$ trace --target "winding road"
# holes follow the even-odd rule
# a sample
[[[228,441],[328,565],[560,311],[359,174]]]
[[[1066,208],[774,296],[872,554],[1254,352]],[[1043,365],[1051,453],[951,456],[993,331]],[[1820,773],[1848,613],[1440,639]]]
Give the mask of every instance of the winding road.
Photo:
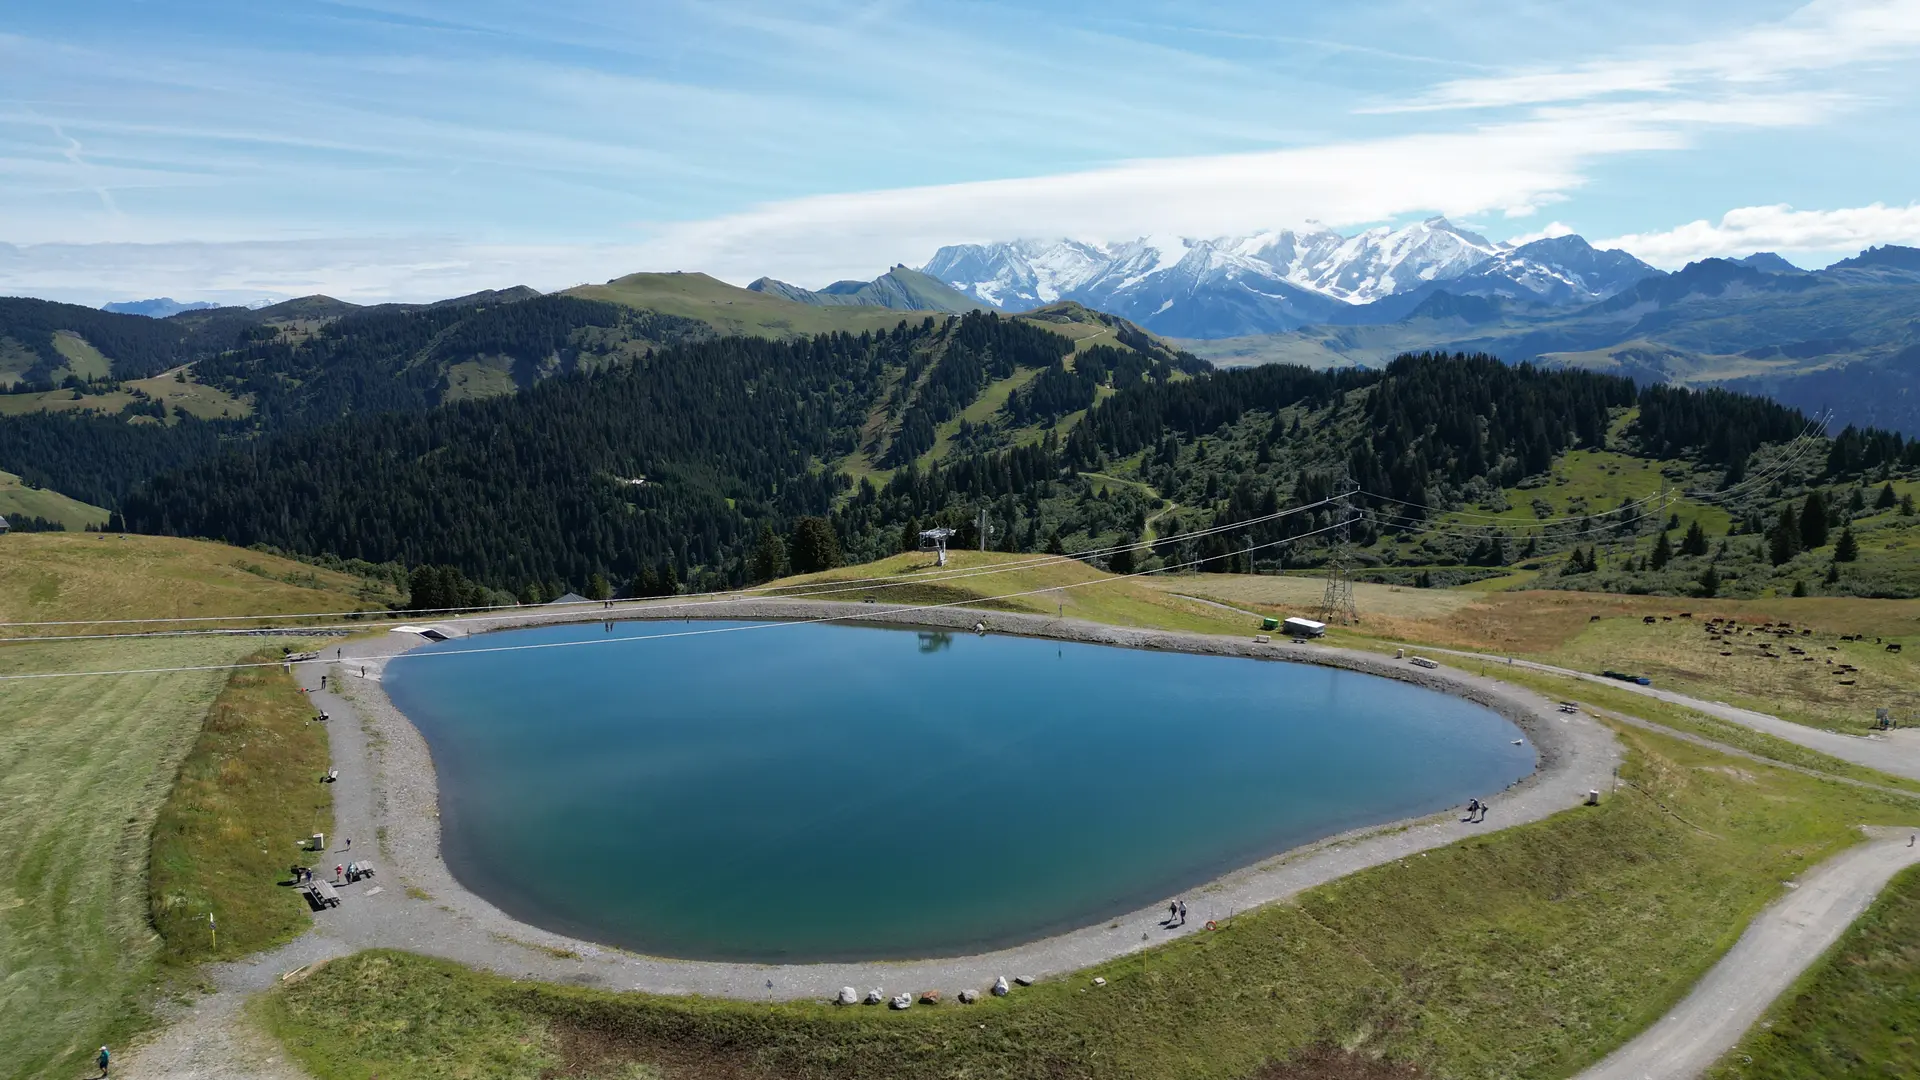
[[[1705,1072],[1759,1020],[1774,1000],[1833,945],[1898,871],[1920,862],[1920,846],[1911,846],[1907,830],[1873,830],[1880,838],[1848,850],[1808,870],[1793,886],[1791,891],[1756,917],[1732,949],[1706,974],[1685,999],[1652,1027],[1579,1076],[1578,1080],[1688,1080]]]
[[[1920,731],[1895,731],[1883,736],[1854,736],[1799,724],[1780,717],[1719,702],[1703,700],[1661,688],[1630,683],[1591,673],[1517,658],[1423,646],[1407,646],[1427,652],[1467,658],[1581,679],[1682,706],[1851,763],[1909,779],[1920,781]]]

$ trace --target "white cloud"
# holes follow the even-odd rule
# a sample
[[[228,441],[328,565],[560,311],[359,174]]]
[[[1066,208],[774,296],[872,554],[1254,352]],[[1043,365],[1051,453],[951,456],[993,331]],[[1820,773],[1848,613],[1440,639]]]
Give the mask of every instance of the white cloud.
[[[524,283],[546,291],[613,277],[637,268],[633,249],[619,246],[478,244],[451,238],[416,236],[211,243],[117,243],[0,245],[0,295],[23,294],[89,305],[159,296],[240,304],[320,293],[354,302],[427,301]]]
[[[1715,40],[1658,48],[1567,68],[1447,81],[1412,101],[1380,106],[1372,111],[1395,112],[1508,107],[1591,100],[1611,96],[1669,94],[1702,84],[1749,85],[1774,81],[1805,72],[1834,69],[1907,55],[1920,48],[1920,0],[1816,0],[1779,22],[1758,26]]]
[[[1868,246],[1887,243],[1920,244],[1920,203],[1901,207],[1876,203],[1863,207],[1828,210],[1798,210],[1786,205],[1745,207],[1728,211],[1717,223],[1701,219],[1666,231],[1624,235],[1595,243],[1600,247],[1620,247],[1656,266],[1677,267],[1701,258],[1742,256],[1758,251],[1851,255]]]
[[[893,262],[923,260],[942,244],[1062,235],[1104,242],[1150,234],[1217,236],[1315,220],[1337,228],[1432,212],[1462,217],[1491,212],[1529,213],[1584,185],[1586,166],[1600,158],[1631,152],[1677,149],[1688,144],[1690,126],[1610,108],[1559,110],[1554,116],[1447,133],[1412,135],[1260,153],[1141,161],[1061,175],[813,197],[770,204],[734,215],[667,227],[639,247],[648,267],[701,269],[735,282],[767,274],[810,285],[877,272]]]

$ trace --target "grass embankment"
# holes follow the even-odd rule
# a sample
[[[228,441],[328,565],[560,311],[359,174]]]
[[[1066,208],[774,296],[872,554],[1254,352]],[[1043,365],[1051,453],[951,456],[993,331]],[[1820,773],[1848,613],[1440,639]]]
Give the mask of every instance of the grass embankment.
[[[0,517],[37,517],[61,523],[67,530],[75,532],[108,523],[110,512],[48,489],[28,488],[19,476],[0,470]],[[10,534],[10,538],[27,534]]]
[[[147,859],[151,830],[173,779],[225,677],[221,671],[0,683],[0,912],[0,1058],[13,1076],[78,1075],[89,1051],[138,1027],[159,944],[149,923]],[[83,651],[43,644],[0,649],[0,675],[77,667],[149,668],[230,662],[259,645],[189,639],[94,646]]]
[[[516,982],[405,954],[380,952],[337,961],[270,999],[264,1011],[290,1051],[323,1080],[373,1076],[630,1076],[661,1067],[670,1075],[829,1077],[1247,1077],[1267,1061],[1330,1045],[1361,1059],[1414,1062],[1436,1075],[1566,1076],[1601,1056],[1674,1004],[1791,876],[1858,840],[1856,823],[1920,823],[1920,802],[1849,788],[1628,728],[1624,787],[1603,803],[1355,875],[1234,920],[1226,927],[972,1007],[944,1006],[907,1012],[669,999]]]
[[[824,600],[920,605],[974,603],[984,598],[1007,597],[978,605],[992,609],[1069,617],[1118,625],[1238,635],[1254,632],[1248,616],[1149,586],[1149,578],[1119,578],[1071,559],[962,550],[949,552],[947,568],[937,567],[932,553],[911,552],[864,564],[774,582],[778,590],[814,594]],[[849,583],[828,592],[831,582]]]
[[[148,859],[156,818],[226,679],[223,671],[189,671],[158,675],[122,675],[0,683],[0,1058],[11,1076],[79,1076],[92,1050],[140,1026],[161,944],[150,923]],[[341,610],[356,606],[361,581],[217,544],[153,538],[101,541],[89,536],[37,534],[0,537],[0,619],[17,620]],[[265,639],[192,638],[0,646],[0,674],[185,667],[230,663],[270,643]],[[312,575],[318,587],[291,583],[238,568],[241,561],[275,574]]]
[[[1769,1013],[1709,1075],[1710,1080],[1816,1080],[1834,1076],[1920,1077],[1920,978],[1920,867],[1897,875],[1877,901],[1821,961]]]
[[[292,841],[319,832],[332,833],[330,787],[319,782],[330,762],[325,727],[311,720],[313,709],[290,675],[275,667],[234,671],[210,709],[153,828],[150,903],[154,924],[164,939],[163,960],[178,962],[233,958],[289,940],[311,924],[306,903],[295,889],[280,886],[297,854]],[[277,658],[275,650],[250,655],[248,662]],[[207,923],[210,912],[218,923],[217,947]]]
[[[206,541],[140,535],[36,533],[0,536],[0,621],[160,618],[384,609],[395,596],[387,585],[283,558]]]

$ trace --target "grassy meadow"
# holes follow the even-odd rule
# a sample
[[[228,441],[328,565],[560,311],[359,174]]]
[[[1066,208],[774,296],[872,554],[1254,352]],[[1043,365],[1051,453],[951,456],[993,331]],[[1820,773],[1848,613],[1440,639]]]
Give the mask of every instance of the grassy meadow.
[[[224,671],[196,671],[164,675],[128,675],[0,683],[0,861],[0,1058],[12,1076],[73,1075],[100,1042],[116,1041],[138,1025],[161,945],[149,919],[147,857],[154,824],[179,769],[224,681]],[[259,647],[260,642],[178,639],[88,646],[20,645],[0,648],[0,675],[81,668],[122,669],[229,663]]]
[[[331,787],[318,781],[330,763],[325,726],[312,721],[313,708],[292,677],[277,666],[233,671],[209,709],[154,826],[150,862],[150,912],[164,943],[163,956],[169,963],[234,958],[290,940],[311,925],[307,905],[296,889],[281,886],[292,862],[312,860],[297,853],[294,840],[319,832],[332,836]],[[250,654],[246,662],[272,661],[278,649]],[[218,922],[217,942],[208,929],[209,912]]]
[[[95,619],[202,617],[247,614],[378,610],[397,598],[391,589],[350,575],[275,556],[204,541],[141,535],[37,533],[0,535],[0,622]]]
[[[0,1058],[11,1076],[75,1076],[101,1041],[119,1043],[144,1020],[164,949],[150,913],[149,860],[162,811],[178,819],[198,811],[167,804],[183,763],[198,760],[225,784],[212,805],[229,816],[273,813],[281,804],[275,790],[241,791],[276,774],[259,762],[253,732],[267,734],[291,715],[285,692],[242,679],[228,692],[227,672],[216,670],[0,682]],[[292,562],[204,542],[141,537],[124,541],[58,533],[0,536],[0,618],[6,621],[343,610],[362,605],[365,582]],[[0,675],[226,665],[276,643],[272,638],[199,637],[0,645]],[[286,747],[302,765],[315,756],[304,731]],[[187,876],[241,872],[237,863],[187,867]],[[214,759],[230,736],[251,743],[237,758]],[[284,912],[278,925],[259,919],[258,941],[284,931]],[[203,722],[218,706],[223,717],[202,747]],[[282,876],[290,858],[273,851]],[[241,934],[254,921],[237,911]],[[244,856],[216,848],[197,855]],[[200,878],[202,886],[226,888],[218,879]],[[294,795],[312,798],[305,784]]]
[[[335,962],[270,998],[263,1012],[290,1052],[321,1080],[362,1080],[375,1074],[426,1077],[646,1076],[921,1077],[1248,1077],[1266,1063],[1305,1053],[1345,1058],[1362,1077],[1383,1062],[1410,1063],[1434,1076],[1565,1076],[1592,1062],[1675,1003],[1791,876],[1858,840],[1857,823],[1920,823],[1920,802],[1832,784],[1629,728],[1623,788],[1603,803],[1358,874],[1231,921],[1225,928],[969,1007],[946,1005],[907,1012],[672,999],[514,982],[403,953],[374,952]]]
[[[981,606],[1002,610],[1055,615],[1135,627],[1150,627],[1218,634],[1251,633],[1246,616],[1148,586],[1148,578],[1123,580],[1073,560],[1042,562],[1044,556],[949,550],[947,568],[937,568],[932,552],[909,552],[870,563],[785,579],[777,584],[777,591],[816,593],[823,599],[904,604],[951,604],[1007,595]]]
[[[28,488],[19,476],[0,470],[0,517],[38,517],[63,524],[68,531],[77,532],[92,526],[105,525],[110,519],[109,511],[47,489]]]
[[[889,330],[907,318],[917,320],[927,314],[864,306],[814,306],[728,284],[701,273],[638,273],[597,285],[580,286],[566,291],[570,295],[705,321],[724,334],[793,337],[838,331]]]

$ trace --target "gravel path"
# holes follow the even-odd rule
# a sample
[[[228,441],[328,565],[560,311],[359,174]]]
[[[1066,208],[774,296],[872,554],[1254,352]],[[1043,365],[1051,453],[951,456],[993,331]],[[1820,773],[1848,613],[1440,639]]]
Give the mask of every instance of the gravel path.
[[[1701,1074],[1736,1044],[1784,991],[1833,944],[1897,872],[1920,861],[1920,847],[1909,847],[1909,830],[1872,829],[1881,838],[1849,850],[1808,870],[1790,892],[1757,916],[1736,944],[1679,1005],[1645,1032],[1581,1075],[1577,1080],[1688,1080]]]
[[[434,955],[514,977],[615,989],[747,999],[830,999],[844,986],[891,993],[988,988],[997,977],[1056,977],[1187,934],[1203,933],[1206,920],[1226,918],[1352,873],[1447,845],[1477,833],[1536,821],[1579,805],[1589,790],[1610,791],[1622,751],[1610,732],[1585,714],[1560,714],[1552,701],[1530,691],[1449,667],[1426,670],[1368,652],[1114,627],[1072,620],[972,610],[898,610],[882,605],[760,600],[726,608],[728,619],[858,619],[966,630],[983,621],[989,630],[1109,645],[1308,662],[1392,677],[1452,693],[1494,709],[1524,729],[1538,755],[1538,771],[1504,791],[1481,794],[1492,805],[1487,824],[1464,824],[1457,811],[1355,831],[1262,862],[1185,893],[1193,913],[1187,926],[1167,930],[1159,905],[1034,943],[980,955],[907,961],[778,965],[682,961],[642,956],[544,930],[515,920],[460,885],[440,857],[436,777],[426,742],[382,692],[383,657],[421,644],[413,635],[388,634],[347,643],[336,656],[294,667],[318,709],[329,713],[336,823],[328,854],[313,861],[324,872],[353,858],[373,858],[380,869],[375,879],[341,887],[343,905],[315,915],[313,930],[285,947],[206,970],[218,990],[158,1037],[127,1054],[128,1075],[183,1077],[274,1076],[238,1004],[295,969],[367,948],[388,947]],[[576,610],[553,616],[435,622],[449,634],[564,621],[599,621],[598,612]],[[670,605],[620,609],[619,618],[681,618]]]
[[[1574,677],[1639,694],[1692,709],[1837,758],[1905,778],[1920,780],[1920,732],[1896,731],[1887,736],[1852,736],[1796,723],[1768,714],[1715,701],[1707,701],[1657,687],[1637,685],[1591,673],[1536,662],[1461,651],[1424,647],[1425,652],[1473,658],[1493,663],[1510,664],[1548,673]]]
[[[1455,842],[1474,832],[1533,821],[1578,805],[1589,789],[1610,790],[1621,751],[1610,733],[1585,715],[1564,715],[1547,698],[1455,669],[1424,670],[1372,654],[1322,647],[1126,629],[1069,620],[968,610],[896,611],[881,605],[762,600],[728,607],[727,617],[746,620],[842,617],[967,629],[981,620],[992,630],[1125,646],[1308,661],[1394,677],[1449,691],[1495,708],[1526,730],[1540,757],[1540,770],[1505,793],[1489,792],[1492,825],[1466,825],[1453,813],[1346,834],[1244,869],[1187,894],[1194,912],[1186,927],[1166,930],[1158,905],[1039,942],[979,955],[909,961],[778,965],[681,961],[639,956],[543,930],[513,919],[461,886],[440,858],[434,769],[424,740],[381,690],[382,661],[368,661],[364,679],[354,657],[397,653],[408,634],[350,643],[338,663],[300,665],[303,682],[317,688],[323,667],[342,682],[312,696],[332,716],[330,736],[341,781],[336,789],[337,830],[359,856],[378,843],[378,893],[365,883],[344,888],[345,904],[317,916],[315,930],[293,946],[215,975],[222,985],[261,985],[259,972],[279,972],[317,956],[382,945],[415,950],[511,975],[616,988],[754,999],[827,999],[844,986],[900,991],[983,989],[1000,976],[1055,977],[1201,929],[1209,918],[1224,918],[1359,870]],[[622,609],[621,617],[674,617],[672,608]],[[582,620],[578,611],[551,618],[514,619],[510,625]],[[457,635],[477,624],[455,621],[436,624]],[[348,860],[337,843],[329,864]]]

